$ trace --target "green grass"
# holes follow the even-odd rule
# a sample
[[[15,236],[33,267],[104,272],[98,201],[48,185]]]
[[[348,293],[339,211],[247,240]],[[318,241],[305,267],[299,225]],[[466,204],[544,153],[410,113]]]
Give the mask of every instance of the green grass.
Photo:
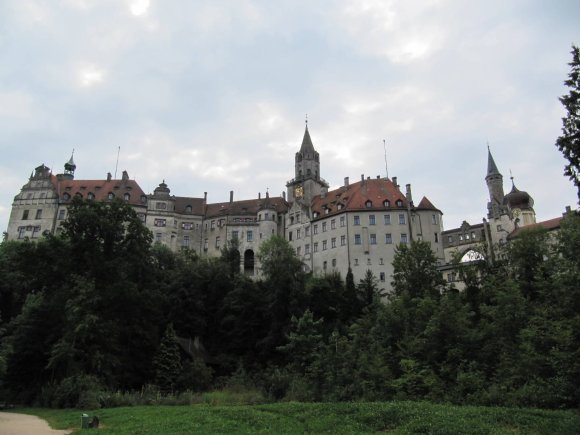
[[[111,434],[127,435],[148,434],[190,434],[194,433],[215,434],[237,433],[244,434],[295,434],[312,433],[359,434],[380,432],[398,434],[426,433],[437,434],[577,434],[580,427],[580,413],[576,411],[554,411],[527,409],[458,406],[435,404],[424,402],[383,402],[379,403],[285,403],[258,405],[215,406],[204,404],[185,406],[144,406],[103,409],[94,412],[88,411],[91,416],[96,413],[101,421],[100,435]],[[54,429],[76,428],[78,433],[87,432],[79,430],[81,410],[24,409],[15,411],[38,415],[48,420]]]

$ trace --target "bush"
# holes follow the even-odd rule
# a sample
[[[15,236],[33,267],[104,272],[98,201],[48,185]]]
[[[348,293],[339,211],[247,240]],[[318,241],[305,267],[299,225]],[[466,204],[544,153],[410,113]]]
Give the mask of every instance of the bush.
[[[48,406],[56,408],[70,408],[97,409],[101,407],[100,399],[103,394],[104,389],[99,380],[93,376],[84,374],[69,377],[64,379],[59,384],[49,384],[42,388],[39,399],[41,406]]]

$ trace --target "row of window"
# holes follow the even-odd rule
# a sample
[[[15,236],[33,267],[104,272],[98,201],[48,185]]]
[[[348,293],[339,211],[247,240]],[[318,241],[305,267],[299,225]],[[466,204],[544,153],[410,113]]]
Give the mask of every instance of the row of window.
[[[65,192],[63,195],[63,199],[64,201],[68,201],[71,199],[71,195],[69,193]],[[114,193],[110,191],[107,195],[107,200],[112,200],[116,197]],[[130,193],[125,193],[122,198],[126,201],[130,201],[131,197]],[[87,199],[89,200],[93,200],[96,198],[95,197],[94,193],[90,192],[87,195]],[[144,194],[141,197],[141,201],[144,205],[147,201],[147,198]],[[79,192],[77,192],[74,196],[77,198],[83,198],[83,195]],[[160,204],[159,202],[158,205]]]
[[[41,233],[41,226],[22,226],[18,227],[18,239],[23,239],[29,235],[26,233],[30,233],[30,237],[34,239],[39,237]]]
[[[370,199],[365,202],[365,208],[373,208],[373,203]],[[382,203],[383,207],[387,208],[391,207],[391,204],[389,200],[384,200]],[[403,201],[399,199],[395,201],[396,206],[400,208],[403,207]],[[330,207],[328,206],[324,206],[324,214],[328,214],[332,211]],[[337,206],[337,210],[342,210],[344,206],[340,203],[338,203]],[[319,213],[314,211],[313,216],[315,218],[319,217]]]
[[[380,272],[379,275],[379,281],[384,282],[386,278],[385,272]],[[324,260],[326,261],[323,261],[323,270],[326,271],[328,270],[328,261]],[[333,268],[337,267],[336,266],[336,259],[332,259],[331,262]],[[358,267],[359,263],[358,259],[354,259],[354,265]],[[367,260],[367,265],[372,265],[371,260],[369,257]],[[383,259],[381,257],[379,265],[384,265]]]
[[[472,239],[470,240],[474,240],[476,239],[476,235],[474,231],[472,231],[471,234],[467,232],[463,234],[459,234],[458,236],[458,240],[460,241],[467,240],[465,241]],[[453,235],[448,235],[448,241],[449,243],[453,243],[454,242],[454,238]]]
[[[30,211],[28,210],[23,210],[22,220],[28,220],[29,218]],[[42,217],[42,209],[37,209],[36,212],[35,219],[41,219]]]

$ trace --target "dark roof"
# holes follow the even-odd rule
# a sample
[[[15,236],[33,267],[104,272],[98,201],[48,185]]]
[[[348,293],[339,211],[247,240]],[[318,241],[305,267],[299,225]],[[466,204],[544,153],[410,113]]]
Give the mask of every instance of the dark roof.
[[[527,192],[518,190],[512,180],[512,190],[504,197],[504,201],[511,209],[515,208],[526,209],[532,209],[534,202],[531,196]]]
[[[488,163],[487,176],[496,175],[501,175],[496,165],[490,150],[488,146]]]
[[[329,210],[328,214],[339,212],[354,210],[374,210],[397,209],[407,208],[408,203],[405,197],[390,179],[378,178],[380,179],[369,179],[338,188],[325,194],[314,197],[311,205],[313,212],[318,212],[321,216],[326,215],[325,210]],[[397,207],[396,203],[397,199],[401,201],[401,207]],[[389,201],[389,206],[384,205],[384,201]],[[371,201],[371,206],[367,207],[367,201]],[[339,204],[343,205],[339,211]]]
[[[314,154],[315,152],[314,148],[308,129],[307,125],[306,127],[302,143],[300,150],[300,153],[305,154],[309,153]]]
[[[204,211],[204,198],[184,197],[173,197],[175,209],[176,213],[186,214],[199,215],[203,215]],[[186,213],[187,206],[191,206],[191,212]]]
[[[508,239],[516,238],[523,232],[529,230],[542,228],[548,231],[556,230],[560,228],[563,217],[555,218],[533,224],[520,227],[516,228],[513,232],[509,234]]]
[[[206,210],[206,217],[213,217],[235,215],[253,215],[257,214],[259,210],[266,208],[272,209],[278,212],[285,212],[288,208],[288,203],[281,197],[267,197],[264,198],[227,202],[208,204]]]

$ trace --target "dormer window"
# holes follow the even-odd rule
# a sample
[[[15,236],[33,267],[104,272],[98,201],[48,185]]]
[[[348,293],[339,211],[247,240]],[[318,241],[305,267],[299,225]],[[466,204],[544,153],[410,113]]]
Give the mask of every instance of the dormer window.
[[[317,213],[319,212],[314,212],[313,214],[313,218],[317,218],[319,214]]]
[[[338,211],[339,210],[342,210],[343,206],[343,205],[339,203],[337,206]]]
[[[325,208],[325,214],[329,214],[330,213],[330,209],[329,208]]]
[[[110,200],[113,200],[115,196],[113,192],[109,192],[107,197],[109,201]]]
[[[124,199],[125,201],[129,201],[130,199],[130,195],[129,193],[125,193],[124,195]]]
[[[66,201],[70,200],[70,194],[69,194],[65,192],[63,195],[63,200]]]
[[[187,205],[185,209],[185,212],[188,213],[192,213],[192,207],[191,205]]]
[[[75,195],[75,198],[82,199],[83,197],[81,193],[77,192]]]
[[[384,200],[383,202],[383,206],[386,207],[390,207],[390,201],[388,200]]]
[[[145,204],[147,202],[147,198],[146,195],[141,195],[141,203]]]
[[[89,192],[87,196],[88,199],[90,200],[94,200],[95,196],[92,192]]]
[[[402,200],[398,199],[396,202],[397,207],[402,207],[403,205],[403,204]]]
[[[367,200],[365,203],[365,207],[368,208],[372,208],[372,202],[371,200]]]

